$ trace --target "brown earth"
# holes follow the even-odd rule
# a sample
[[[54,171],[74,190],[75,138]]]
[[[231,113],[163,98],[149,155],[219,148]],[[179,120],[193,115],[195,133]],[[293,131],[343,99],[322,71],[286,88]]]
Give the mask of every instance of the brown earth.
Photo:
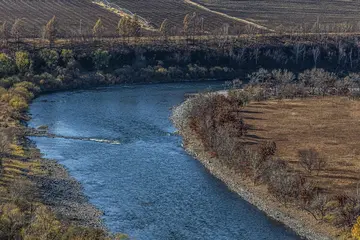
[[[243,33],[246,24],[235,21],[204,10],[198,7],[188,4],[181,0],[136,0],[138,1],[130,0],[111,0],[111,2],[116,4],[122,8],[124,8],[144,18],[152,24],[155,28],[159,28],[162,22],[166,19],[168,20],[171,30],[171,35],[178,35],[181,31],[183,27],[183,21],[186,14],[192,14],[196,12],[198,17],[202,17],[204,20],[204,31],[211,33],[218,33],[225,24],[229,24],[229,33],[234,34]]]
[[[357,28],[360,17],[358,13],[360,9],[360,1],[336,0],[280,0],[273,0],[269,1],[257,0],[192,0],[212,10],[216,11],[247,20],[273,29],[280,28],[290,29],[296,27],[306,24],[308,28],[312,28],[314,24],[318,19],[320,24],[327,24],[330,26],[336,24],[348,22],[353,24]],[[334,28],[341,28],[339,25]]]
[[[319,182],[320,186],[335,194],[345,191],[350,192],[354,192],[357,188],[360,182],[360,122],[359,118],[360,114],[360,101],[352,100],[345,97],[327,97],[325,98],[317,98],[290,100],[275,100],[263,102],[254,102],[250,104],[243,111],[246,123],[251,125],[251,129],[248,134],[248,140],[256,143],[269,140],[277,142],[277,155],[291,163],[296,169],[306,174],[306,173],[300,165],[297,156],[298,150],[312,148],[316,149],[327,162],[327,168],[318,175],[314,174],[310,177]]]
[[[33,37],[37,38],[42,36],[43,27],[54,15],[56,18],[58,23],[59,31],[58,35],[62,37],[68,37],[81,34],[86,35],[91,34],[92,29],[98,19],[101,18],[105,29],[104,35],[116,35],[116,28],[120,18],[118,15],[99,6],[93,3],[89,0],[21,0],[0,0],[0,24],[6,21],[11,25],[13,24],[15,19],[19,18],[23,20],[24,24],[23,25],[22,35],[29,38]]]

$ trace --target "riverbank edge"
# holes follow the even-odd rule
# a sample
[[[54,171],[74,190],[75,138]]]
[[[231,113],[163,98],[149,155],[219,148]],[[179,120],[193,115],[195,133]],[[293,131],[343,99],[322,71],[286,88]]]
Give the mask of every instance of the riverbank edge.
[[[335,239],[334,234],[328,235],[329,228],[331,228],[331,232],[336,233],[335,229],[324,224],[318,222],[313,219],[306,213],[297,209],[285,208],[271,196],[267,192],[266,188],[262,186],[255,186],[249,179],[245,179],[238,175],[234,172],[219,163],[216,158],[205,151],[200,141],[196,138],[196,134],[185,124],[184,129],[178,129],[177,133],[183,138],[183,142],[182,146],[187,153],[197,160],[214,176],[220,180],[232,191],[239,195],[243,199],[254,206],[258,209],[263,212],[269,217],[283,224],[302,238],[310,240],[330,240]],[[179,121],[186,122],[179,113],[187,100],[186,100],[181,104],[173,109],[178,113],[171,115],[172,122]],[[300,216],[295,216],[295,214],[300,214]]]
[[[102,217],[104,213],[89,201],[89,197],[85,195],[82,184],[71,175],[67,168],[56,160],[46,158],[42,156],[41,151],[30,137],[48,137],[47,134],[39,134],[39,130],[29,127],[27,123],[30,121],[31,117],[29,110],[21,114],[21,118],[26,120],[22,123],[18,123],[21,138],[27,139],[21,142],[22,147],[35,150],[41,157],[39,158],[42,167],[47,174],[40,176],[32,177],[32,179],[39,188],[40,192],[41,202],[49,207],[54,211],[61,221],[69,221],[77,225],[94,228],[98,228],[108,232],[110,232],[103,221]],[[60,89],[41,92],[36,98],[43,96],[61,92],[90,90],[100,88],[116,86],[129,85],[154,84],[179,83],[198,82],[226,81],[210,78],[195,81],[188,79],[184,79],[166,82],[156,81],[150,83],[146,82],[111,84],[102,84],[86,87]],[[68,196],[72,196],[69,202]],[[35,100],[33,99],[30,104]]]
[[[27,133],[33,130],[24,124],[19,123],[19,127],[21,130],[20,136],[26,140],[21,143],[22,147],[36,151],[40,157],[36,157],[30,158],[30,161],[39,160],[42,170],[42,174],[28,177],[36,184],[39,191],[38,193],[41,203],[49,207],[56,215],[60,221],[68,222],[80,226],[100,229],[106,232],[109,231],[102,220],[103,212],[91,203],[90,202],[88,196],[85,195],[82,184],[71,175],[67,168],[56,160],[50,159],[43,157],[41,151]],[[24,113],[27,117],[27,123],[30,119],[29,116],[29,112]]]

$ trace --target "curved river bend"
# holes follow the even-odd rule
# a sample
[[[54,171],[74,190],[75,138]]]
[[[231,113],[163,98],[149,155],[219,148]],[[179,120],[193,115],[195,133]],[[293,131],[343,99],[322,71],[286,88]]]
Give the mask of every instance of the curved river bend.
[[[83,184],[85,193],[93,204],[103,211],[105,224],[112,231],[123,232],[138,240],[202,239],[207,240],[223,240],[227,239],[252,240],[268,239],[275,240],[282,239],[286,240],[299,239],[296,235],[255,208],[227,189],[225,185],[208,173],[200,163],[185,153],[181,146],[181,138],[173,134],[175,130],[169,120],[171,107],[182,102],[186,93],[204,90],[210,85],[219,88],[221,83],[177,83],[171,84],[137,85],[100,88],[92,90],[57,93],[40,97],[33,102],[30,109],[32,119],[28,125],[35,127],[48,124],[50,132],[58,135],[92,139],[87,141],[58,138],[46,138],[36,137],[32,138],[45,157],[55,159],[66,167],[72,175]]]

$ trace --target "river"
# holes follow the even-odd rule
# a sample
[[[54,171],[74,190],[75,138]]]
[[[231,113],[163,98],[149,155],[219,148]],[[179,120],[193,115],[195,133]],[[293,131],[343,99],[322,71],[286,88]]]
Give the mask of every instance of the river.
[[[217,82],[205,83],[179,83],[106,87],[89,90],[55,93],[39,97],[31,104],[30,111],[32,118],[29,124],[32,128],[47,124],[50,133],[68,137],[87,138],[87,140],[36,137],[32,138],[46,158],[55,159],[67,168],[71,174],[83,185],[85,194],[89,197],[89,201],[104,212],[103,218],[106,225],[111,231],[125,233],[137,240],[169,240],[173,239],[236,240],[259,240],[263,239],[276,240],[282,239],[287,240],[300,239],[295,234],[282,225],[272,220],[232,192],[221,182],[211,175],[201,164],[186,153],[181,146],[181,138],[174,134],[175,130],[169,119],[171,107],[181,103],[184,99],[184,94],[206,89],[211,85],[213,89],[221,89],[221,84]]]

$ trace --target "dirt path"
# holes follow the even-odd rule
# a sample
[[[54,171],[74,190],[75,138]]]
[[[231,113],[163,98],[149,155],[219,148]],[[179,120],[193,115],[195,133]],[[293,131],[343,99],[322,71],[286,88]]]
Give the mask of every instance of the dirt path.
[[[202,9],[203,10],[219,15],[220,15],[227,18],[240,22],[248,24],[262,30],[270,31],[271,32],[275,32],[275,30],[271,29],[261,25],[257,24],[253,22],[248,21],[244,19],[239,18],[228,15],[227,14],[212,10],[200,4],[194,2],[190,0],[184,0],[185,3],[190,4],[197,7]]]

